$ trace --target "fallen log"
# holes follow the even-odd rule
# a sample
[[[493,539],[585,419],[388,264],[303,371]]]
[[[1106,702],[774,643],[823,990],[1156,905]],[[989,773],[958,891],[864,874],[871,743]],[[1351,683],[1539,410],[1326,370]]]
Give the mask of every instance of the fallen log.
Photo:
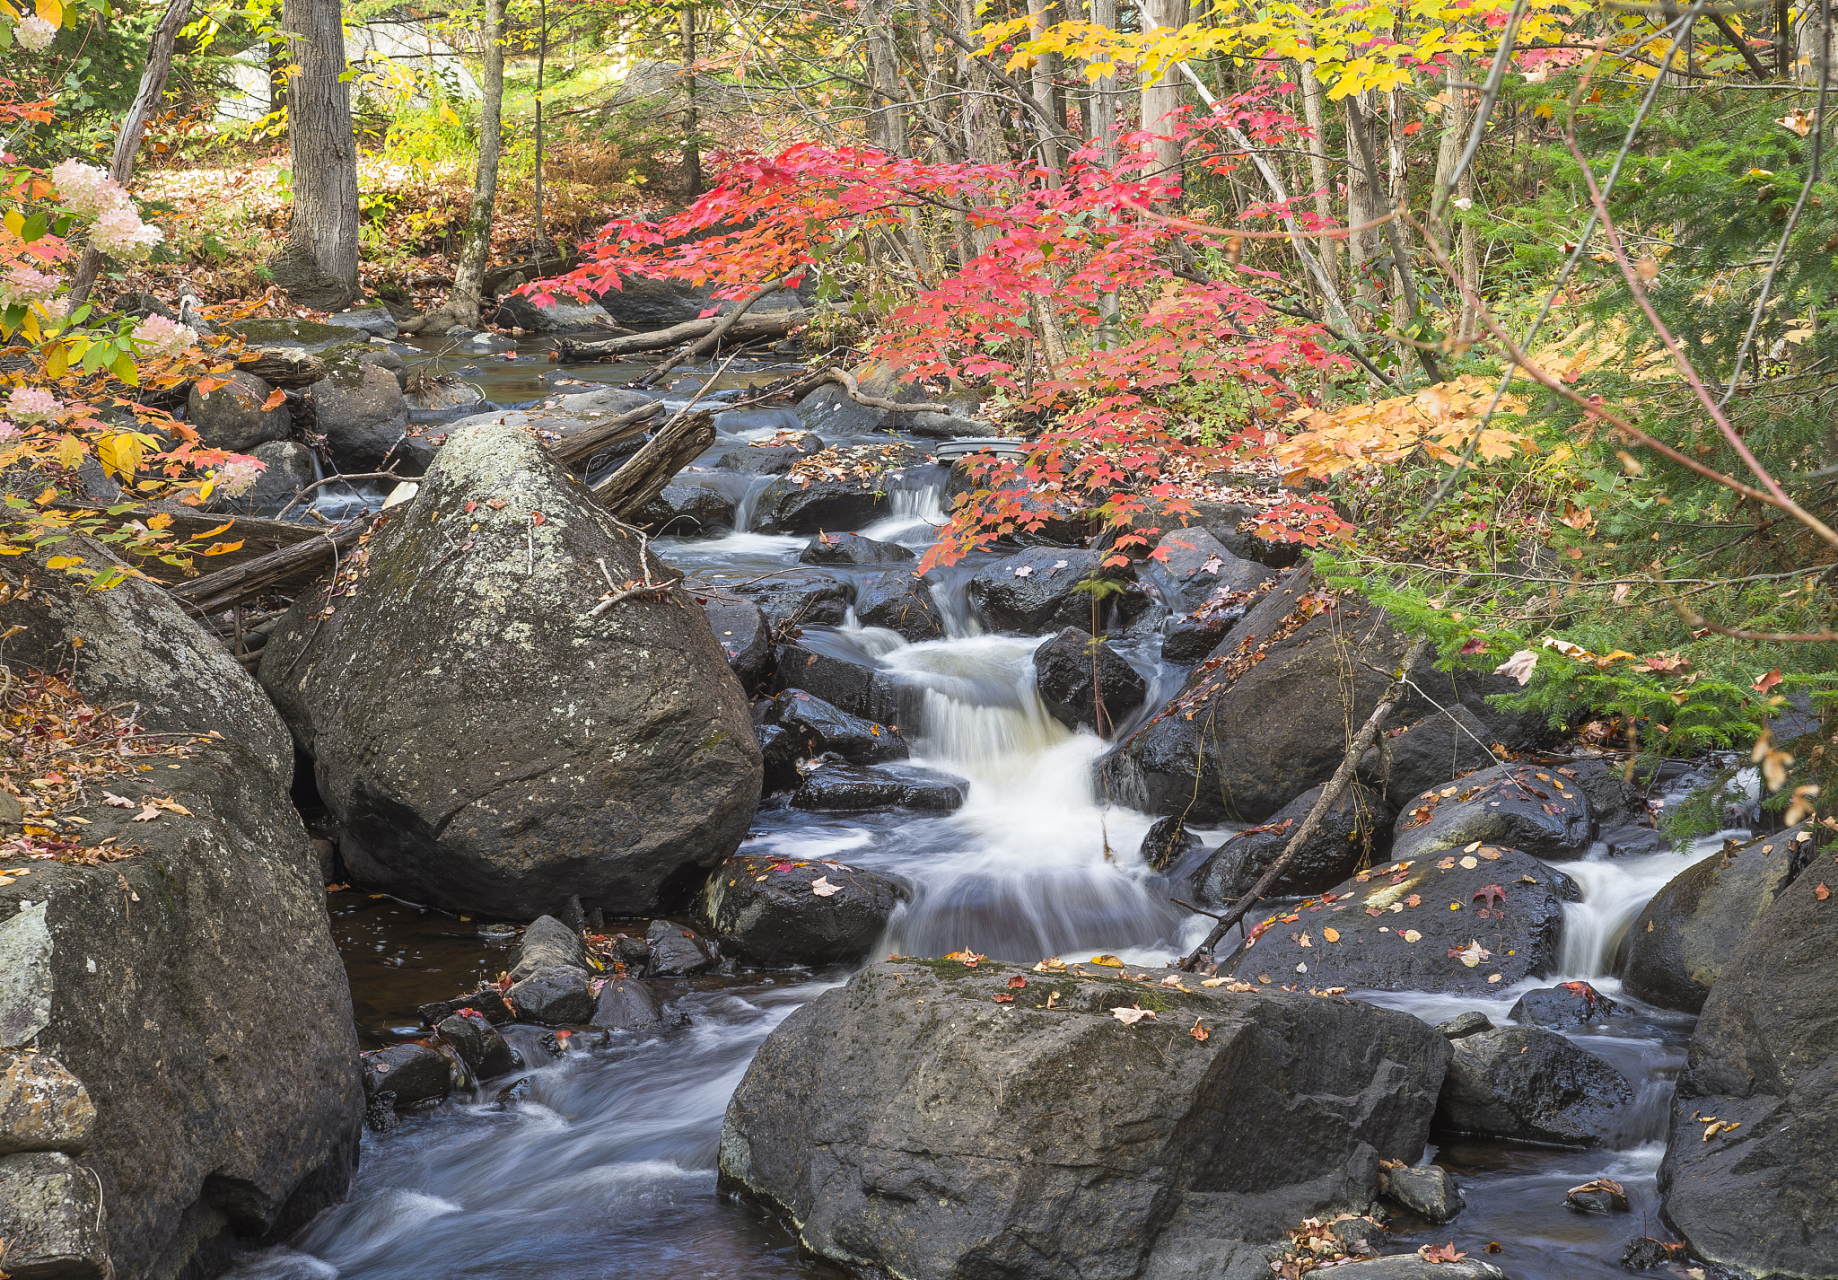
[[[636,385],[640,387],[650,387],[661,381],[673,370],[686,361],[715,353],[733,330],[743,323],[750,309],[755,303],[772,294],[788,287],[794,277],[803,274],[801,269],[784,278],[770,281],[739,301],[734,309],[719,319],[715,327],[645,375]]]
[[[238,371],[252,373],[275,387],[290,389],[303,388],[321,380],[328,375],[328,365],[320,357],[298,349],[264,349],[239,357],[236,367]]]
[[[594,342],[576,342],[566,338],[554,339],[557,360],[608,360],[663,349],[710,336],[728,317],[717,316],[682,322],[664,329]],[[806,314],[800,311],[744,315],[726,331],[722,339],[729,345],[784,337],[794,328],[807,323]]]
[[[676,417],[619,469],[590,490],[594,501],[620,519],[630,521],[636,513],[660,493],[676,474],[714,443],[716,435],[711,411],[701,411]]]
[[[573,435],[552,443],[549,447],[560,462],[570,466],[589,457],[608,445],[642,432],[647,422],[664,409],[661,401],[640,406],[599,423]]]
[[[188,610],[208,617],[258,597],[297,585],[304,586],[316,579],[333,559],[353,547],[370,526],[370,520],[361,518],[330,529],[301,528],[304,538],[269,554],[226,569],[167,587],[170,595]]]

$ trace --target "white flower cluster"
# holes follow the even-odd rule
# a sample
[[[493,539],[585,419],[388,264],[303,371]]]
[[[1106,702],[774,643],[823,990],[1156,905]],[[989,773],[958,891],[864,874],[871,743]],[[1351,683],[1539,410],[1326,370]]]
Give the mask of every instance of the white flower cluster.
[[[254,484],[264,467],[260,461],[246,456],[234,456],[217,470],[215,477],[215,492],[225,497],[238,497],[247,492]]]
[[[51,172],[61,202],[75,214],[93,219],[89,237],[91,245],[101,252],[120,259],[133,260],[144,256],[163,238],[160,229],[143,223],[129,199],[126,189],[100,169],[73,159],[60,162]]]
[[[17,24],[14,34],[20,45],[29,51],[36,52],[42,51],[51,44],[57,29],[54,25],[33,13]]]
[[[154,314],[133,329],[132,339],[139,353],[146,357],[163,357],[180,355],[196,341],[198,335],[191,328]]]
[[[15,265],[4,277],[0,277],[0,307],[8,307],[16,304],[46,301],[61,282],[59,278],[23,265]]]
[[[19,387],[10,393],[6,407],[8,412],[17,420],[30,423],[55,417],[62,407],[61,402],[51,393],[39,388]]]

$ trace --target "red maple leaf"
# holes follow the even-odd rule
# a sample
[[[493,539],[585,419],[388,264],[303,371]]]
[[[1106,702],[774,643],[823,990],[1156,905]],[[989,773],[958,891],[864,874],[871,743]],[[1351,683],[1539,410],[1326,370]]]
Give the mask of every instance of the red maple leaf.
[[[1498,883],[1487,885],[1476,891],[1472,898],[1476,900],[1485,900],[1490,906],[1503,901],[1505,896],[1505,891]]]

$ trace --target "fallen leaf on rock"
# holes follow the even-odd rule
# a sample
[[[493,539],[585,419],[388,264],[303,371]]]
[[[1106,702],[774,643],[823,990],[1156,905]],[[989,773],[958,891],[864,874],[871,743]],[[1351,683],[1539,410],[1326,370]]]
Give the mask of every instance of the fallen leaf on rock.
[[[1432,1263],[1452,1263],[1460,1261],[1466,1256],[1465,1252],[1455,1250],[1452,1240],[1441,1246],[1424,1245],[1419,1247],[1418,1253],[1421,1258]]]
[[[1476,869],[1478,866],[1478,860],[1472,856],[1465,856],[1460,859],[1459,865],[1464,869]]]
[[[1466,967],[1475,968],[1483,960],[1491,957],[1491,952],[1481,946],[1476,938],[1466,947],[1449,947],[1447,954],[1450,958],[1459,958]]]
[[[1567,1198],[1599,1192],[1606,1194],[1615,1209],[1625,1212],[1629,1207],[1624,1187],[1617,1180],[1603,1176],[1569,1189],[1566,1194]]]
[[[1051,957],[1038,962],[1033,968],[1035,972],[1055,972],[1064,971],[1067,967],[1063,961],[1056,957]]]
[[[1505,891],[1498,883],[1484,886],[1473,895],[1474,900],[1484,900],[1491,906],[1503,901],[1505,896]]]
[[[125,808],[136,808],[136,802],[109,791],[104,790],[102,794],[104,799],[104,803],[110,806]]]
[[[1057,991],[1049,991],[1046,1003],[1044,1007],[1050,1009],[1054,1008],[1059,994]]]
[[[1438,869],[1443,870],[1453,869],[1456,864],[1453,856],[1441,859],[1436,865]]]
[[[821,876],[809,883],[811,890],[816,896],[823,897],[833,896],[841,891],[842,886],[832,885],[826,878]]]
[[[1487,977],[1486,982],[1489,984],[1497,984],[1501,982],[1503,975],[1498,972]]]
[[[1140,1022],[1147,1020],[1152,1021],[1157,1019],[1154,1010],[1146,1010],[1137,1005],[1130,1008],[1116,1007],[1109,1011],[1112,1015],[1127,1026],[1133,1026]]]
[[[1420,940],[1422,936],[1419,931],[1413,929],[1403,930],[1400,935],[1404,940],[1410,943],[1414,943]]]
[[[1015,577],[1020,578],[1024,578],[1030,576],[1033,571],[1031,566],[1024,565],[1016,568],[1013,572]]]
[[[1463,848],[1463,852],[1467,854],[1472,854],[1478,851],[1481,845],[1481,841],[1476,841]]]
[[[1307,932],[1303,931],[1296,939],[1297,945],[1306,948],[1312,948],[1312,942]]]
[[[1323,934],[1324,939],[1331,943],[1335,943],[1339,942],[1341,936],[1338,931],[1332,928],[1325,928]]]
[[[1413,894],[1405,899],[1405,905],[1413,908],[1421,905],[1421,895]]]
[[[1208,988],[1221,986],[1227,984],[1230,980],[1226,978],[1211,978],[1202,980],[1201,985]]]
[[[149,822],[157,819],[160,815],[159,810],[150,804],[145,806],[130,820],[136,822]]]
[[[998,994],[993,997],[993,1001],[997,1003],[1012,1003],[1016,997],[1010,995]]]
[[[1199,1016],[1196,1020],[1189,1033],[1197,1042],[1204,1042],[1209,1038],[1209,1034],[1203,1026]]]
[[[1258,982],[1265,985],[1271,984],[1272,980],[1267,974],[1259,974],[1257,977]]]
[[[1028,984],[1026,978],[1018,974],[1012,976],[1008,979],[1007,986],[1012,989],[1024,989]]]
[[[1347,992],[1348,988],[1344,986],[1332,986],[1324,989],[1321,993],[1324,996],[1336,996],[1343,995]]]
[[[1827,900],[1831,895],[1830,889],[1822,882],[1815,887],[1814,894],[1816,899],[1822,902]]]
[[[967,948],[947,954],[944,959],[960,963],[969,968],[975,968],[986,956],[975,952]]]
[[[184,816],[193,816],[189,810],[169,798],[156,798],[146,802],[157,808]]]
[[[1107,954],[1092,957],[1089,963],[1109,967],[1120,968],[1124,967],[1123,962],[1115,956]]]

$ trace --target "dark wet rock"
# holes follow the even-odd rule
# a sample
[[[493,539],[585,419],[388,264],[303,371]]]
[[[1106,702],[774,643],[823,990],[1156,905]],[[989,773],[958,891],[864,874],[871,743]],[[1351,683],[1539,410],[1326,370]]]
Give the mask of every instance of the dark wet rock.
[[[353,358],[332,362],[330,375],[306,389],[302,397],[311,408],[316,431],[324,435],[332,457],[341,470],[353,473],[374,470],[403,437],[409,420],[404,394],[394,372],[376,363]]]
[[[1621,945],[1620,970],[1627,995],[1662,1008],[1698,1012],[1733,956],[1789,883],[1793,870],[1795,833],[1788,831],[1720,851],[1686,868],[1657,893],[1631,925]]]
[[[1637,857],[1668,851],[1674,847],[1675,841],[1664,833],[1649,826],[1623,826],[1599,829],[1598,838],[1606,847],[1610,857]]]
[[[484,1015],[475,1012],[470,1015],[456,1013],[441,1021],[435,1028],[441,1036],[476,1078],[485,1079],[500,1075],[514,1069],[516,1064],[511,1050],[501,1034]]]
[[[1100,558],[1096,553],[1077,549],[1035,548],[982,567],[971,579],[968,590],[971,600],[992,629],[1030,635],[1071,626],[1090,634],[1093,629],[1093,598],[1075,589],[1087,578],[1099,576]],[[1101,623],[1107,615],[1106,605],[1100,601],[1096,613]]]
[[[1624,1250],[1620,1260],[1622,1266],[1629,1270],[1636,1271],[1666,1268],[1670,1270],[1676,1262],[1682,1269],[1690,1260],[1684,1243],[1663,1241],[1650,1236],[1643,1236],[1630,1241]]]
[[[674,977],[703,972],[716,962],[706,942],[693,932],[667,921],[654,921],[647,932],[650,954],[647,977]]]
[[[372,1130],[380,1134],[390,1133],[399,1128],[402,1122],[399,1114],[396,1110],[396,1095],[393,1090],[382,1090],[367,1097],[364,1113],[364,1123]]]
[[[807,564],[844,564],[859,565],[897,563],[914,560],[915,554],[910,550],[897,544],[881,542],[852,533],[823,533],[812,538],[799,555],[799,562]]]
[[[891,490],[901,486],[904,470],[921,465],[924,456],[910,444],[832,448],[810,458],[797,472],[774,479],[758,494],[751,526],[759,532],[789,534],[818,534],[826,531],[858,529],[892,512]]]
[[[588,1022],[595,1006],[589,990],[589,975],[587,970],[570,966],[556,965],[539,969],[512,986],[506,995],[520,1019],[551,1025],[578,1024]]]
[[[1447,1170],[1435,1165],[1403,1166],[1384,1167],[1380,1174],[1380,1192],[1407,1209],[1432,1222],[1441,1223],[1453,1219],[1465,1206],[1454,1177]]]
[[[648,529],[654,536],[686,538],[713,536],[731,531],[735,522],[736,497],[719,484],[700,481],[689,475],[669,484],[633,517],[632,523]]]
[[[421,1042],[409,1042],[362,1054],[362,1076],[365,1093],[372,1096],[386,1090],[396,1095],[394,1105],[400,1110],[422,1103],[446,1098],[451,1086],[451,1075],[448,1058]]]
[[[509,973],[513,983],[521,981],[542,969],[558,966],[586,969],[585,949],[578,932],[554,917],[545,915],[538,918],[526,929],[512,949]]]
[[[1500,765],[1403,799],[1391,850],[1396,858],[1425,858],[1477,842],[1506,845],[1543,858],[1568,859],[1582,856],[1594,838],[1595,828],[1588,802],[1579,785],[1561,775],[1532,765]]]
[[[1403,730],[1387,735],[1381,743],[1368,750],[1359,763],[1359,777],[1370,786],[1380,789],[1394,807],[1446,782],[1498,764],[1489,747],[1489,729],[1467,707],[1457,704],[1444,711],[1434,711]]]
[[[489,322],[501,328],[519,328],[532,333],[570,333],[618,327],[613,318],[600,304],[592,301],[584,302],[565,294],[554,295],[554,301],[547,305],[539,305],[528,295],[511,292],[501,296]]]
[[[222,500],[222,509],[239,513],[274,514],[290,503],[298,492],[315,480],[315,466],[312,451],[302,444],[291,440],[279,440],[261,444],[248,451],[264,468],[249,491],[238,497]]]
[[[1325,892],[1353,875],[1362,864],[1367,864],[1387,846],[1383,835],[1392,812],[1375,793],[1354,782],[1348,785],[1282,876],[1266,892],[1272,898]],[[1249,891],[1283,853],[1296,831],[1305,823],[1326,787],[1321,785],[1304,792],[1265,823],[1227,838],[1195,877],[1193,889],[1203,903],[1232,903]]]
[[[1416,1254],[1398,1254],[1336,1266],[1331,1273],[1338,1280],[1504,1280],[1505,1272],[1484,1260],[1468,1257],[1455,1262],[1431,1262]]]
[[[1337,602],[1306,590],[1305,569],[1281,581],[1233,628],[1220,648],[1195,668],[1183,690],[1104,762],[1112,800],[1151,813],[1183,812],[1191,822],[1263,821],[1299,794],[1331,777],[1344,755],[1347,724],[1363,722],[1382,695],[1409,644],[1370,603],[1353,596]],[[1485,696],[1517,689],[1508,678],[1471,672],[1441,673],[1427,658],[1412,679],[1441,704],[1462,703],[1490,728],[1489,738],[1515,750],[1534,741],[1541,718],[1497,713],[1485,705]],[[1409,725],[1435,709],[1413,691],[1393,714],[1395,725]]]
[[[1604,1214],[1629,1212],[1630,1207],[1624,1188],[1613,1179],[1599,1178],[1573,1188],[1566,1193],[1565,1202],[1567,1207],[1586,1213]]]
[[[137,726],[175,741],[217,733],[154,770],[96,780],[132,801],[167,797],[192,815],[131,823],[135,810],[104,806],[92,784],[85,839],[137,848],[138,856],[93,867],[42,860],[0,892],[0,1045],[31,1044],[81,1082],[97,1111],[82,1159],[81,1184],[107,1204],[108,1245],[117,1276],[169,1276],[209,1266],[235,1236],[290,1232],[343,1195],[356,1164],[364,1100],[348,983],[330,934],[317,860],[290,794],[292,745],[272,706],[220,641],[200,630],[157,585],[132,579],[104,592],[44,566],[46,554],[82,555],[90,568],[111,563],[102,545],[74,537],[42,552],[0,559],[0,579],[12,589],[0,609],[9,665],[55,670],[66,663],[72,637],[85,643],[72,682],[90,706],[137,708]],[[15,1237],[8,1227],[5,1269],[21,1275]]]
[[[1622,1006],[1597,991],[1588,983],[1578,981],[1526,992],[1514,1005],[1507,1016],[1515,1022],[1559,1029],[1600,1023],[1622,1012]]]
[[[697,318],[714,305],[712,288],[694,286],[677,281],[627,275],[619,288],[611,288],[597,296],[600,307],[619,325],[637,331],[657,330]]]
[[[1145,835],[1139,849],[1139,857],[1153,871],[1164,871],[1176,865],[1184,856],[1202,846],[1200,837],[1187,830],[1183,819],[1178,816],[1169,816],[1157,820]]]
[[[1234,965],[1238,977],[1252,981],[1268,976],[1273,983],[1491,995],[1531,975],[1549,972],[1560,956],[1564,923],[1563,903],[1581,896],[1572,880],[1520,851],[1485,846],[1474,853],[1388,864],[1334,887],[1335,901],[1301,909],[1297,922],[1278,920]],[[1450,951],[1467,950],[1477,943],[1473,968]],[[1328,927],[1340,934],[1338,942],[1324,937]],[[1504,895],[1493,901],[1494,886]]]
[[[755,725],[755,734],[761,750],[763,763],[762,795],[771,795],[779,792],[796,789],[802,783],[802,775],[798,769],[799,762],[805,758],[798,735],[776,725]]]
[[[775,651],[775,667],[772,685],[775,692],[796,688],[812,693],[842,710],[868,720],[897,727],[901,716],[900,690],[892,676],[865,660],[844,657],[829,650],[815,647],[819,642],[808,636],[803,641],[781,644]]]
[[[1201,501],[1193,504],[1196,513],[1195,522],[1240,558],[1262,564],[1277,570],[1287,570],[1302,561],[1305,548],[1299,543],[1278,541],[1260,536],[1255,529],[1266,519],[1267,509],[1244,503],[1232,504]]]
[[[852,764],[865,765],[906,759],[911,752],[898,731],[842,711],[805,690],[787,689],[768,701],[759,716],[764,724],[782,726],[794,735],[801,759],[833,752]]]
[[[952,812],[961,807],[966,797],[967,783],[950,775],[910,765],[854,766],[846,764],[826,764],[808,773],[791,802],[800,809],[835,812],[856,812],[901,807],[933,812]]]
[[[495,1109],[502,1111],[513,1110],[521,1104],[533,1100],[535,1093],[535,1081],[533,1076],[524,1076],[500,1088],[494,1096]]]
[[[781,443],[776,440],[752,443],[729,451],[720,458],[717,464],[721,469],[761,475],[783,475],[804,458],[821,451],[824,447],[822,440],[814,434],[805,433],[788,443]]]
[[[452,435],[416,495],[353,561],[363,586],[323,619],[324,591],[303,592],[262,653],[266,685],[313,763],[320,793],[342,824],[341,851],[354,877],[378,890],[458,909],[535,916],[577,894],[588,907],[630,914],[685,895],[743,836],[758,804],[760,764],[744,696],[701,610],[680,590],[661,600],[634,599],[592,618],[605,586],[597,564],[603,560],[616,581],[668,575],[654,558],[642,567],[640,537],[611,519],[527,434],[487,425]],[[453,531],[433,513],[455,516],[477,502],[470,524]]]
[[[241,370],[225,375],[228,381],[208,393],[194,385],[187,397],[187,419],[206,447],[247,454],[258,445],[285,439],[291,431],[291,417],[284,403],[271,409],[264,407],[274,388],[256,375]]]
[[[356,329],[372,337],[394,339],[399,336],[399,327],[396,320],[386,307],[377,305],[369,307],[340,311],[327,316],[326,324]]]
[[[1556,1033],[1536,1027],[1508,1027],[1452,1040],[1453,1053],[1436,1113],[1436,1127],[1442,1131],[1565,1146],[1594,1147],[1619,1137],[1621,1113],[1634,1099],[1634,1089],[1620,1071]]]
[[[1278,577],[1274,570],[1236,555],[1203,528],[1173,529],[1163,535],[1159,545],[1167,554],[1160,567],[1174,585],[1175,597],[1167,602],[1176,613],[1190,613],[1216,596],[1258,590]]]
[[[496,987],[485,987],[477,991],[451,1000],[427,1003],[418,1007],[417,1015],[422,1024],[433,1027],[446,1018],[465,1009],[471,1009],[485,1017],[488,1022],[495,1026],[511,1021],[515,1014]]]
[[[1094,638],[1088,631],[1069,626],[1036,648],[1033,655],[1038,693],[1049,714],[1069,728],[1089,728],[1105,737],[1115,732],[1118,722],[1140,707],[1147,693],[1147,683],[1135,669],[1114,651],[1107,640]]]
[[[664,1029],[668,1024],[660,1001],[648,985],[638,978],[614,978],[608,979],[600,991],[591,1021],[593,1026],[603,1029],[637,1032],[650,1032]]]
[[[749,692],[756,690],[769,673],[772,659],[771,630],[764,612],[755,601],[710,595],[701,598],[712,630],[743,690]]]
[[[1461,1039],[1467,1036],[1494,1029],[1494,1025],[1485,1014],[1475,1011],[1468,1011],[1437,1025],[1436,1029],[1451,1040]]]
[[[876,964],[792,1014],[763,1044],[729,1105],[721,1143],[721,1181],[786,1211],[816,1255],[926,1280],[998,1273],[1010,1280],[1061,1280],[1068,1276],[1222,1275],[1225,1262],[1251,1263],[1267,1277],[1262,1251],[1302,1217],[1366,1210],[1376,1193],[1379,1159],[1414,1160],[1423,1147],[1448,1044],[1415,1018],[1362,1004],[1305,996],[1186,993],[1112,979],[1057,981],[1018,967],[928,962]],[[1159,1012],[1155,1023],[1127,1026],[1109,1011],[1137,1006]],[[1210,1033],[1203,1043],[1184,1033],[1198,1020]],[[1205,1272],[1177,1269],[1175,1259],[1212,1266]]]
[[[920,412],[900,415],[896,430],[931,439],[974,439],[991,437],[998,430],[989,422],[959,413]]]
[[[1838,1021],[1833,1018],[1833,992],[1838,980],[1838,903],[1828,898],[1833,867],[1828,846],[1815,864],[1777,897],[1728,961],[1703,1006],[1673,1103],[1671,1131],[1659,1179],[1665,1220],[1704,1261],[1758,1276],[1838,1276]],[[1737,1128],[1706,1132],[1712,1122]]]
[[[92,1170],[57,1152],[36,1152],[0,1157],[0,1240],[5,1241],[4,1264],[13,1280],[106,1280],[118,1273],[112,1269],[107,1206]]]
[[[1183,615],[1169,620],[1161,651],[1162,657],[1168,662],[1182,664],[1196,663],[1209,655],[1225,638],[1247,611],[1243,605],[1207,613],[1203,616]]]
[[[849,584],[835,575],[816,569],[780,573],[755,581],[745,581],[728,587],[713,579],[709,585],[756,602],[775,631],[819,625],[836,626],[845,621],[853,592]]]
[[[565,1052],[564,1045],[555,1032],[538,1027],[526,1025],[512,1025],[501,1028],[501,1033],[521,1064],[513,1070],[538,1067],[563,1056]]]
[[[890,426],[904,425],[917,415],[901,414],[852,400],[841,386],[826,384],[807,394],[796,406],[797,415],[808,429],[831,437],[864,434]],[[923,389],[914,386],[882,361],[867,361],[852,370],[861,394],[898,403],[907,402],[928,403],[932,398]]]
[[[924,581],[905,571],[896,569],[875,576],[859,586],[855,605],[857,620],[864,626],[884,627],[915,643],[943,638],[945,634],[944,620],[930,589]]]
[[[725,950],[764,965],[804,964],[814,966],[858,961],[866,957],[882,933],[900,898],[896,885],[882,877],[837,862],[811,861],[788,863],[779,858],[739,856],[728,860],[712,873],[699,902],[699,917]]]
[[[0,1157],[30,1151],[56,1151],[79,1156],[86,1148],[96,1123],[96,1108],[82,1082],[48,1054],[0,1054]]]
[[[1572,761],[1556,771],[1569,778],[1584,792],[1599,826],[1605,828],[1639,825],[1650,822],[1643,787],[1623,777],[1623,769],[1603,760],[1582,759]]]

